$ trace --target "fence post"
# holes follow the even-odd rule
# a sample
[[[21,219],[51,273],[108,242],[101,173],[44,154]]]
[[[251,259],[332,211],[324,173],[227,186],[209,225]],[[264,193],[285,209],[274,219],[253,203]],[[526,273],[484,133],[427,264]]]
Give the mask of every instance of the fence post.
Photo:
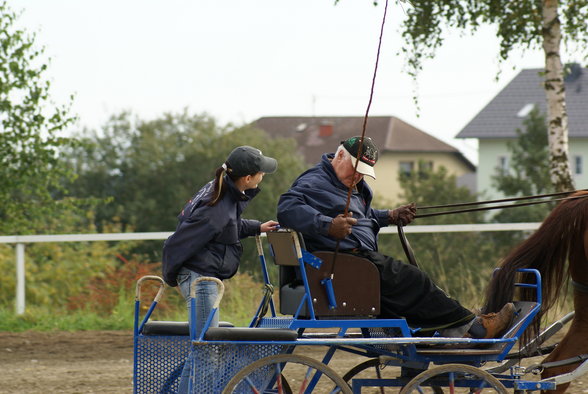
[[[25,310],[25,247],[24,243],[17,243],[16,246],[16,314],[20,315],[24,314]]]

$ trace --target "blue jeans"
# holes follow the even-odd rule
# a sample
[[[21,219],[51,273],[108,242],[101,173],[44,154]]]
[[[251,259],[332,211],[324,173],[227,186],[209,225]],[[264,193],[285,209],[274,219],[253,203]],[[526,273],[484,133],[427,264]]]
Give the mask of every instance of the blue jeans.
[[[195,324],[196,338],[199,337],[211,311],[218,294],[217,283],[210,281],[200,281],[196,287],[196,317]],[[189,320],[191,315],[190,290],[191,285],[197,278],[204,276],[183,267],[179,273],[177,279],[180,290],[186,301]],[[190,351],[181,374],[178,393],[188,393],[190,375],[193,369],[194,357],[192,351]],[[217,311],[211,322],[210,327],[217,327],[219,320],[219,311]]]

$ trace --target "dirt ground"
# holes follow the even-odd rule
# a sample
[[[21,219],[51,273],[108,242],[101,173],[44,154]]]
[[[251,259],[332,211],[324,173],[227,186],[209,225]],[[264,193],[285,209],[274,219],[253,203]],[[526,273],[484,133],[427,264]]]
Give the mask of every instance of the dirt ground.
[[[16,333],[0,332],[0,393],[132,393],[133,344],[132,331],[89,331],[87,332],[32,332]],[[353,366],[366,359],[349,356],[330,365],[342,375]],[[568,392],[573,394],[588,393],[588,375],[574,383]]]

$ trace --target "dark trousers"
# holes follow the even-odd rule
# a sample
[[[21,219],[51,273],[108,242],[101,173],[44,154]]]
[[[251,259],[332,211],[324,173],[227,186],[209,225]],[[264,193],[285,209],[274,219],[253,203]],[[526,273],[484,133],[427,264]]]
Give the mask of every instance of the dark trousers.
[[[465,324],[474,318],[474,314],[459,304],[456,300],[451,298],[442,290],[422,271],[416,267],[377,252],[369,251],[354,251],[353,254],[366,258],[374,263],[380,272],[381,286],[381,313],[380,318],[395,318],[402,317],[406,319],[409,324],[438,329],[456,327]]]

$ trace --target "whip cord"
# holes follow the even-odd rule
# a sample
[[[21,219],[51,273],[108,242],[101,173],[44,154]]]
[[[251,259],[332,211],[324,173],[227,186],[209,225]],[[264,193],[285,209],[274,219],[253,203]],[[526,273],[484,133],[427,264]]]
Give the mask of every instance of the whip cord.
[[[363,145],[367,127],[367,123],[370,109],[373,99],[374,90],[381,50],[382,41],[388,6],[388,0],[386,0],[381,24],[376,57],[370,92],[369,99],[362,125],[362,132],[353,173],[353,180],[354,178],[357,171],[357,167],[362,153]],[[348,216],[351,197],[354,186],[352,182],[348,188],[347,197],[344,213],[344,217]],[[330,277],[333,278],[334,274],[335,264],[340,245],[340,240],[337,240],[332,263]]]

